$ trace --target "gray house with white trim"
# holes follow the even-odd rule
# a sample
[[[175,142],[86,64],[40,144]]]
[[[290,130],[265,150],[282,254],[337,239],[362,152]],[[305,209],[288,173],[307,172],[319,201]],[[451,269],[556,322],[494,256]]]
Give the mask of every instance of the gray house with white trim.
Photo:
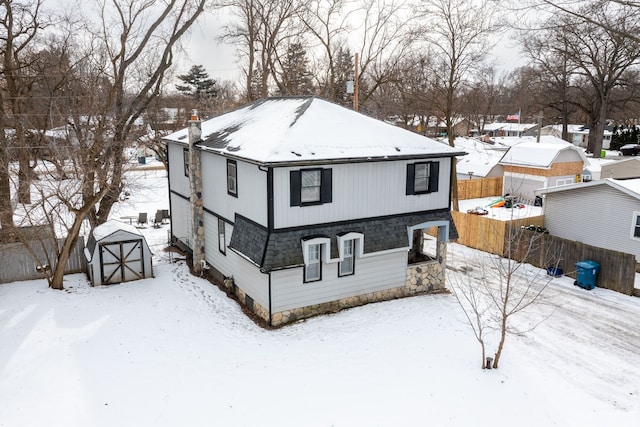
[[[450,213],[452,160],[463,154],[460,150],[315,97],[284,97],[263,99],[199,124],[199,141],[189,143],[189,130],[183,129],[164,138],[168,148],[171,219],[171,237],[175,244],[191,252],[198,237],[196,227],[204,238],[204,259],[214,277],[235,293],[243,304],[271,325],[278,325],[315,315],[363,304],[443,289],[447,240],[458,237]],[[193,203],[189,184],[193,157],[199,167],[202,184],[199,202]],[[204,218],[194,226],[190,220],[201,203]]]
[[[551,188],[539,189],[535,193],[544,197],[543,210],[546,227],[552,235],[598,247],[606,248],[636,255],[636,261],[640,263],[640,179],[619,180],[607,178],[604,179]]]

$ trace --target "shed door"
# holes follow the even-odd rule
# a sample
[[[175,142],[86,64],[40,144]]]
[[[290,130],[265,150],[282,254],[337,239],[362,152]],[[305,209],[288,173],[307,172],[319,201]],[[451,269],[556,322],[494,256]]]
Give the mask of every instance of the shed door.
[[[100,253],[102,276],[102,284],[105,285],[140,279],[144,278],[144,267],[142,245],[142,240],[127,241],[104,243],[100,243]]]

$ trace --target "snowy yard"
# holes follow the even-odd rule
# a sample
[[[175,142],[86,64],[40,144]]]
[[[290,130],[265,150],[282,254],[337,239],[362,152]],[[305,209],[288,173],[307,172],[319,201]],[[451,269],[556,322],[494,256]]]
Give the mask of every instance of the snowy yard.
[[[83,274],[68,276],[65,291],[48,290],[45,280],[0,284],[0,427],[44,426],[401,426],[637,426],[640,419],[640,299],[597,288],[590,292],[574,286],[571,277],[554,278],[549,291],[557,305],[551,317],[526,336],[508,336],[500,370],[480,370],[480,349],[453,295],[426,295],[370,305],[312,319],[275,330],[262,330],[244,315],[238,305],[210,283],[190,275],[184,261],[163,251],[168,236],[168,226],[143,229],[154,255],[155,278],[92,289]],[[165,171],[139,172],[130,197],[111,214],[115,218],[168,208]],[[478,268],[483,258],[475,251],[452,243],[448,256],[450,265]],[[538,318],[540,309],[534,306],[520,321]]]

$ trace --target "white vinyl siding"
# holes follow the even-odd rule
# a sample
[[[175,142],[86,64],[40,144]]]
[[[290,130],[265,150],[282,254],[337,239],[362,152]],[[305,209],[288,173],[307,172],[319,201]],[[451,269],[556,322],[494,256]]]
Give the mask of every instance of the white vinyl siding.
[[[167,149],[168,159],[170,164],[169,171],[169,177],[171,184],[171,190],[179,193],[187,197],[189,196],[189,179],[184,172],[184,145],[173,143],[167,143]]]
[[[548,187],[548,182],[546,177],[542,176],[525,175],[517,173],[505,172],[503,180],[503,193],[522,198],[526,200],[535,200],[535,190],[546,188]]]
[[[449,203],[450,158],[429,160],[440,162],[439,171],[439,184],[437,192],[406,196],[406,171],[408,163],[417,163],[413,161],[396,161],[344,164],[331,164],[332,176],[332,203],[291,207],[290,172],[300,168],[274,168],[274,224],[276,228],[292,227],[374,217],[425,211],[436,209],[448,209]]]
[[[190,202],[174,194],[170,194],[171,202],[171,233],[177,238],[186,244],[190,246],[191,238],[190,232],[191,228],[191,221],[189,221],[190,216]]]
[[[234,220],[236,213],[244,216],[259,224],[266,226],[268,209],[267,200],[267,173],[257,166],[238,160],[236,162],[236,179],[237,197],[230,197],[228,193],[228,185],[227,158],[208,152],[202,152],[202,159],[203,202],[205,208],[224,218],[229,222]]]
[[[208,263],[222,274],[228,277],[233,277],[234,283],[255,301],[265,308],[269,308],[269,280],[268,275],[260,272],[259,268],[229,248],[228,247],[233,230],[232,224],[226,223],[226,229],[225,236],[227,249],[226,256],[218,250],[218,218],[205,212],[204,217],[205,239],[205,256]]]
[[[356,274],[338,278],[338,262],[323,263],[323,279],[311,285],[303,282],[302,268],[297,268],[275,271],[271,273],[272,279],[272,309],[274,313],[290,309],[323,303],[353,296],[380,291],[405,285],[407,261],[407,253],[405,249],[376,256],[366,256],[358,259],[358,268]]]
[[[544,201],[545,226],[552,235],[585,243],[590,245],[634,254],[640,262],[640,240],[631,237],[631,230],[633,215],[637,211],[640,201],[633,197],[607,185],[594,186],[547,194]]]

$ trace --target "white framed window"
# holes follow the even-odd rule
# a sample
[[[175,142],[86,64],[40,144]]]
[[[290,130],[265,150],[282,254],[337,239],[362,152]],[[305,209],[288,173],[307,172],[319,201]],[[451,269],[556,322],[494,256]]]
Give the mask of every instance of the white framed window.
[[[187,148],[183,148],[183,161],[184,171],[184,175],[188,177],[189,175],[189,162],[190,164],[189,157],[189,151]]]
[[[222,218],[218,218],[218,234],[219,246],[219,250],[221,253],[226,255],[226,247],[225,226],[225,222]]]
[[[315,203],[321,201],[321,169],[314,169],[310,170],[301,170],[301,203]]]
[[[562,178],[556,180],[556,186],[561,186],[573,184],[575,181],[575,179],[573,178]]]
[[[304,281],[307,282],[317,281],[321,280],[321,244],[315,244],[309,245],[308,252],[308,259],[305,264],[305,268]]]
[[[631,233],[631,238],[640,240],[640,212],[633,212],[633,217]]]
[[[342,258],[339,262],[338,269],[338,277],[346,276],[354,274],[355,254],[355,240],[351,239],[342,241],[343,250],[342,254]]]
[[[304,283],[318,281],[322,280],[322,262],[330,259],[330,239],[327,237],[313,237],[315,238],[305,239],[301,240],[303,253],[304,269]]]
[[[228,194],[237,197],[237,166],[236,161],[227,159],[227,184]]]
[[[414,190],[416,193],[427,192],[429,189],[430,165],[429,163],[415,163]]]

